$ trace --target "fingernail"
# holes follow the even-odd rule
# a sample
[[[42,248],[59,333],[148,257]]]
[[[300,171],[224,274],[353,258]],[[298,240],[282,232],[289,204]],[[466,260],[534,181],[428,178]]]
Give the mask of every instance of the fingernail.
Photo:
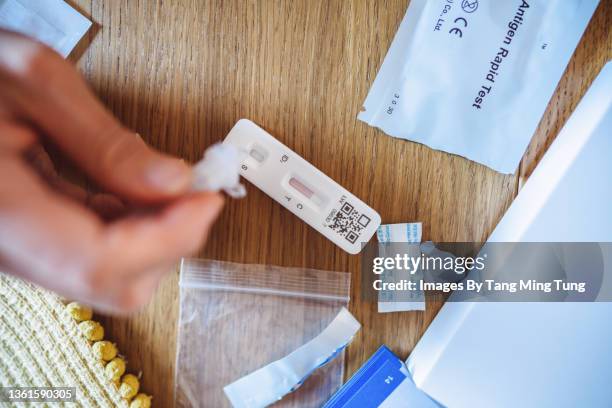
[[[149,183],[156,188],[171,193],[179,192],[184,190],[189,186],[191,176],[188,166],[181,160],[171,160],[163,160],[155,162],[150,168],[147,175]]]

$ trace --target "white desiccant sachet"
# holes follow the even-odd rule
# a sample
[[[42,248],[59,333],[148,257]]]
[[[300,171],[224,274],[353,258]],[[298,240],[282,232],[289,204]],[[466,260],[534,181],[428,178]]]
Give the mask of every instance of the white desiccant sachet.
[[[409,243],[420,244],[422,237],[422,224],[420,223],[406,223],[382,225],[378,227],[377,236],[379,244],[379,256],[384,257],[395,256],[395,254],[387,253],[387,249],[392,250],[391,246],[384,244],[397,243]],[[425,310],[425,299],[423,291],[418,290],[397,292],[388,290],[382,290],[378,292],[378,312],[383,313],[418,310]],[[402,278],[396,270],[387,270],[381,276],[382,282],[399,282]],[[423,278],[422,270],[419,270],[409,276],[408,280],[416,282]],[[406,246],[407,249],[414,249],[415,253],[407,254],[415,258],[420,256],[420,251],[415,251],[419,248],[416,246]]]
[[[224,391],[234,408],[258,408],[267,406],[279,400],[284,396],[298,388],[313,372],[338,356],[351,341],[361,325],[344,306],[330,324],[316,337],[280,360],[275,361],[224,387]]]
[[[240,176],[239,172],[240,164],[240,153],[237,149],[230,145],[218,143],[208,148],[205,152],[202,160],[195,164],[193,171],[193,178],[192,189],[195,191],[223,191],[233,198],[241,198],[246,196],[246,189],[240,182]]]
[[[32,37],[54,49],[65,58],[73,49],[88,30],[92,23],[62,0],[0,0],[0,27]]]

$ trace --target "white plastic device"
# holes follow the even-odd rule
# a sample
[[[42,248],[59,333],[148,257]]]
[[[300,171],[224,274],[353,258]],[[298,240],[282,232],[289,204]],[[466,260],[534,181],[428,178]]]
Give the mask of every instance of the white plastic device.
[[[344,250],[352,254],[358,254],[376,231],[381,221],[380,215],[370,207],[250,120],[240,119],[225,138],[224,143],[232,145],[244,153],[240,171],[242,176]]]

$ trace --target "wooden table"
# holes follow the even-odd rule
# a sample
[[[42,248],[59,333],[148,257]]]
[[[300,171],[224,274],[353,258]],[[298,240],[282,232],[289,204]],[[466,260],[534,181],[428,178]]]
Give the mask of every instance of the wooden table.
[[[380,212],[384,223],[422,221],[425,241],[481,241],[487,237],[603,65],[612,55],[612,0],[602,0],[555,94],[516,175],[502,175],[467,160],[388,136],[355,119],[408,5],[408,0],[316,0],[258,1],[230,0],[202,1],[71,0],[71,4],[96,23],[72,57],[98,95],[119,118],[157,148],[195,162],[208,145],[223,138],[238,118],[249,117]],[[347,352],[347,376],[356,370],[383,342],[405,359],[441,306],[441,302],[429,301],[426,311],[378,315],[375,304],[360,300],[360,257],[348,255],[250,185],[246,200],[229,201],[201,256],[239,262],[297,266],[351,272],[353,279],[351,309],[364,327]],[[143,371],[143,390],[155,395],[156,407],[171,406],[178,302],[177,272],[166,278],[149,307],[130,319],[101,317],[110,339],[116,341],[132,372]]]

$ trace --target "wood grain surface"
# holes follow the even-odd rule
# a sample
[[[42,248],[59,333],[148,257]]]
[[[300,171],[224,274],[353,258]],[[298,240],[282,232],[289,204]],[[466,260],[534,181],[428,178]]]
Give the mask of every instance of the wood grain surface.
[[[481,241],[487,237],[605,62],[612,57],[612,0],[602,0],[552,100],[516,175],[502,175],[473,162],[388,136],[355,119],[407,7],[409,0],[284,0],[172,0],[68,0],[96,25],[71,56],[100,98],[126,124],[159,149],[195,162],[207,146],[222,139],[239,118],[250,118],[380,212],[384,223],[422,221],[425,241]],[[377,314],[376,305],[360,299],[360,257],[348,255],[249,184],[247,199],[229,201],[200,256],[214,259],[342,271],[353,274],[351,310],[364,326],[348,350],[346,375],[350,375],[384,342],[401,357],[406,358],[442,305],[442,301],[429,299],[426,312]],[[177,270],[169,273],[150,305],[132,318],[100,317],[110,337],[128,359],[129,372],[143,371],[143,390],[154,395],[155,407],[172,406],[178,295]]]

